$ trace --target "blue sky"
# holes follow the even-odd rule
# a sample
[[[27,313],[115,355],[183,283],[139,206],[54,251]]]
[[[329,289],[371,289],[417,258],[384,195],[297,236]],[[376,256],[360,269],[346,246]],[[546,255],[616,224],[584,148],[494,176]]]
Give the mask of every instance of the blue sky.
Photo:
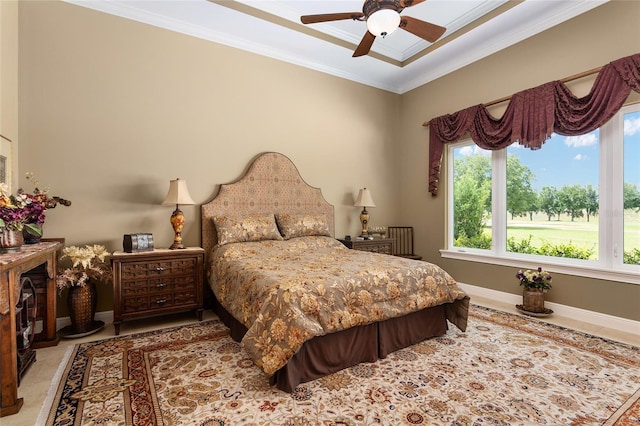
[[[553,186],[559,189],[566,185],[580,184],[584,186],[589,184],[596,188],[598,187],[599,173],[599,157],[598,130],[589,134],[575,137],[568,137],[556,135],[546,141],[540,150],[532,151],[515,144],[508,148],[508,153],[519,156],[521,163],[525,165],[535,174],[536,178],[532,183],[534,189],[539,190],[545,186]]]
[[[577,184],[598,187],[599,173],[599,131],[595,131],[589,134],[573,137],[568,137],[557,135],[546,141],[541,150],[533,151],[515,144],[508,148],[509,155],[516,155],[520,158],[520,162],[528,167],[535,174],[536,178],[532,183],[535,190],[539,190],[545,186],[553,186],[559,189],[564,186]],[[625,174],[624,178],[626,182],[634,183],[640,187],[640,112],[634,112],[625,115],[624,127],[625,137],[624,142]],[[460,155],[468,155],[477,150],[471,147],[460,149]]]

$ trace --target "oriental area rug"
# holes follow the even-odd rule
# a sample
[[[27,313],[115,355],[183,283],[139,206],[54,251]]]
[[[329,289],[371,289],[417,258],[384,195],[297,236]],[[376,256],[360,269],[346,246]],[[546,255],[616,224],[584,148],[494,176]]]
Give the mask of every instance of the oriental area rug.
[[[76,345],[61,365],[59,382],[53,385],[48,400],[43,406],[38,424],[111,425],[322,425],[638,425],[640,417],[640,348],[611,341],[547,324],[535,319],[472,306],[468,329],[463,333],[453,327],[444,335],[396,352],[375,363],[364,363],[323,378],[301,385],[289,394],[268,385],[268,378],[246,357],[241,346],[230,338],[226,327],[217,320]]]

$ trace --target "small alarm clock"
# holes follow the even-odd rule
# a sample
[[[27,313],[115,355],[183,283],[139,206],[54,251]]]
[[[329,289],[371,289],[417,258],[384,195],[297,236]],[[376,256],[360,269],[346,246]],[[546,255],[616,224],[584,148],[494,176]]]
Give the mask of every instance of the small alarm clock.
[[[130,253],[153,251],[154,249],[154,241],[152,233],[137,233],[135,234],[125,234],[123,238],[123,248],[125,252]]]

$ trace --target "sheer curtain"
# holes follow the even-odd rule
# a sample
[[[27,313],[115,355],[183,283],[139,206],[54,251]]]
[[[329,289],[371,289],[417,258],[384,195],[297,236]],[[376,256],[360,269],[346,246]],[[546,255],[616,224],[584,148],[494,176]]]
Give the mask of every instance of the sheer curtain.
[[[441,164],[444,144],[457,141],[468,132],[476,144],[484,149],[493,150],[502,149],[516,142],[531,149],[540,149],[546,140],[554,133],[568,136],[585,134],[598,128],[608,121],[620,109],[632,90],[640,93],[640,53],[616,60],[602,67],[589,94],[580,98],[576,97],[562,81],[554,81],[512,95],[506,110],[501,118],[494,118],[483,105],[475,105],[452,114],[447,114],[430,120],[429,173],[429,191],[433,197],[437,195]]]

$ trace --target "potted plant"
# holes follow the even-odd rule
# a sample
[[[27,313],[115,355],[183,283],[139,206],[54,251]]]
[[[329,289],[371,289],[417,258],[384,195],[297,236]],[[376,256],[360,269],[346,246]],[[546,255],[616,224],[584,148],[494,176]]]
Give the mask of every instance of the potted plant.
[[[29,213],[29,208],[34,208],[33,203],[38,203],[20,192],[15,195],[9,195],[7,184],[3,183],[0,186],[0,245],[4,252],[18,252],[23,243],[23,230],[36,235],[42,233],[41,228],[38,224],[28,223]]]
[[[95,282],[107,282],[111,276],[111,267],[107,259],[110,254],[103,245],[86,245],[82,247],[74,246],[64,247],[60,260],[67,258],[71,261],[71,266],[61,267],[56,278],[56,284],[59,290],[69,289],[67,301],[72,330],[74,335],[87,333],[97,329],[94,319],[97,303],[97,292]]]
[[[548,311],[544,306],[544,294],[552,287],[551,283],[552,279],[551,275],[540,267],[535,270],[519,270],[515,277],[519,279],[520,285],[524,288],[523,293],[523,299],[522,310],[534,313],[545,313]]]
[[[45,211],[55,207],[59,204],[69,206],[71,202],[57,196],[49,196],[47,190],[40,189],[32,173],[27,173],[26,178],[34,183],[34,189],[32,193],[27,193],[21,187],[15,195],[10,195],[7,183],[0,184],[0,245],[4,252],[18,252],[23,243],[31,244],[39,242],[43,232],[42,227],[45,220]]]

